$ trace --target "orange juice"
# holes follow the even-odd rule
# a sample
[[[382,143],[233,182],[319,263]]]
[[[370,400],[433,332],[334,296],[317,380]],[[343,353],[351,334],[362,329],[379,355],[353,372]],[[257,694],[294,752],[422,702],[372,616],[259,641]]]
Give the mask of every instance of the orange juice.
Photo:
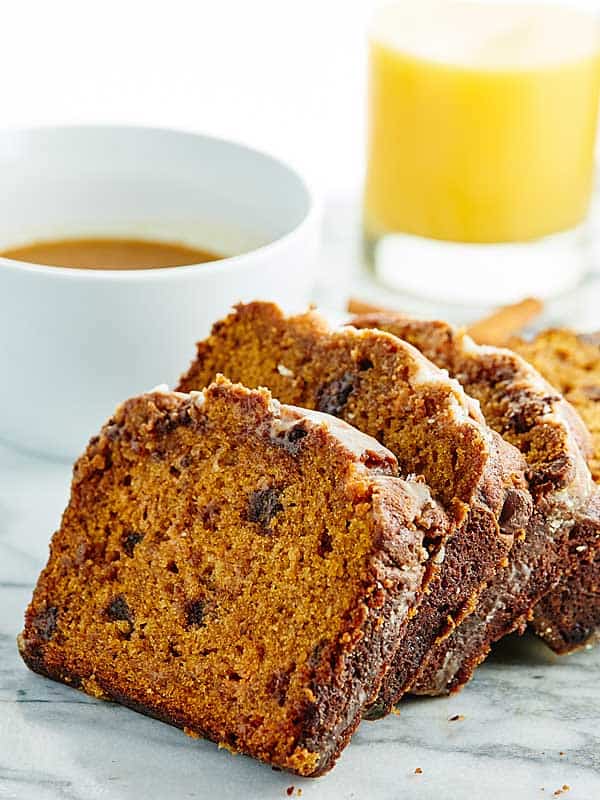
[[[382,10],[376,15],[370,38],[370,130],[364,213],[366,236],[372,240],[393,231],[437,239],[479,243],[527,241],[576,226],[585,216],[591,192],[600,76],[599,34],[596,19],[585,14],[552,6],[525,6],[418,0]]]

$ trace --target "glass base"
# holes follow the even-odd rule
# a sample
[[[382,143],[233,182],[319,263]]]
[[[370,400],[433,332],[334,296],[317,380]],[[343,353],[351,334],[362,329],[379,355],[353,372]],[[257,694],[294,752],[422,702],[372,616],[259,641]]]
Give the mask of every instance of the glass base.
[[[365,263],[378,284],[396,293],[435,303],[473,307],[495,306],[519,301],[528,296],[534,296],[544,300],[552,299],[575,288],[590,269],[590,255],[585,228],[583,225],[575,229],[526,243],[476,244],[439,241],[411,235],[395,233],[375,238],[365,235],[363,241]]]

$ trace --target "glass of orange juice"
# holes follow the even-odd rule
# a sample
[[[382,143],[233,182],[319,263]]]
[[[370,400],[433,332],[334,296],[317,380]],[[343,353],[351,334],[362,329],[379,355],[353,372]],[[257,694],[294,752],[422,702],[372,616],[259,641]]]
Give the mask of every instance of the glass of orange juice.
[[[473,303],[509,302],[528,294],[550,298],[576,285],[588,268],[584,224],[592,192],[600,74],[600,28],[596,16],[551,3],[525,4],[448,0],[408,0],[402,4],[382,8],[374,15],[369,42],[369,127],[368,160],[364,200],[364,236],[368,261],[381,281],[402,291],[448,302]]]

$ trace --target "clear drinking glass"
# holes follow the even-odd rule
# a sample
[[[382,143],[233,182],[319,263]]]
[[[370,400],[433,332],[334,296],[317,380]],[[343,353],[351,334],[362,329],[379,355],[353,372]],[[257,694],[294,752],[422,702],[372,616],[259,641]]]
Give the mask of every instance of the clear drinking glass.
[[[576,285],[589,268],[585,223],[592,189],[600,75],[600,29],[596,16],[553,4],[524,5],[450,0],[408,0],[401,4],[378,10],[372,23],[369,45],[369,147],[363,213],[363,231],[367,261],[381,283],[403,292],[446,302],[481,304],[510,302],[531,294],[548,299]]]

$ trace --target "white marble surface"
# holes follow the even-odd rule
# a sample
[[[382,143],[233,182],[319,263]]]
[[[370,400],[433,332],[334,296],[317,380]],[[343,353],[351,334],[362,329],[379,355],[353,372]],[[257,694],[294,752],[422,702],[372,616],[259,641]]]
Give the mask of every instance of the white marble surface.
[[[319,780],[303,780],[218,749],[212,743],[189,739],[180,731],[116,705],[100,702],[29,672],[21,661],[14,643],[35,579],[47,556],[48,543],[67,498],[71,467],[27,456],[0,446],[0,797],[4,800],[160,800],[164,798],[231,799],[287,798],[287,787],[301,788],[303,800],[387,799],[420,800],[520,800],[550,797],[565,784],[571,788],[563,796],[570,800],[600,799],[600,650],[558,659],[533,639],[507,641],[482,668],[467,689],[452,699],[407,701],[399,713],[377,723],[364,722],[331,774]],[[457,713],[465,719],[449,721]]]

